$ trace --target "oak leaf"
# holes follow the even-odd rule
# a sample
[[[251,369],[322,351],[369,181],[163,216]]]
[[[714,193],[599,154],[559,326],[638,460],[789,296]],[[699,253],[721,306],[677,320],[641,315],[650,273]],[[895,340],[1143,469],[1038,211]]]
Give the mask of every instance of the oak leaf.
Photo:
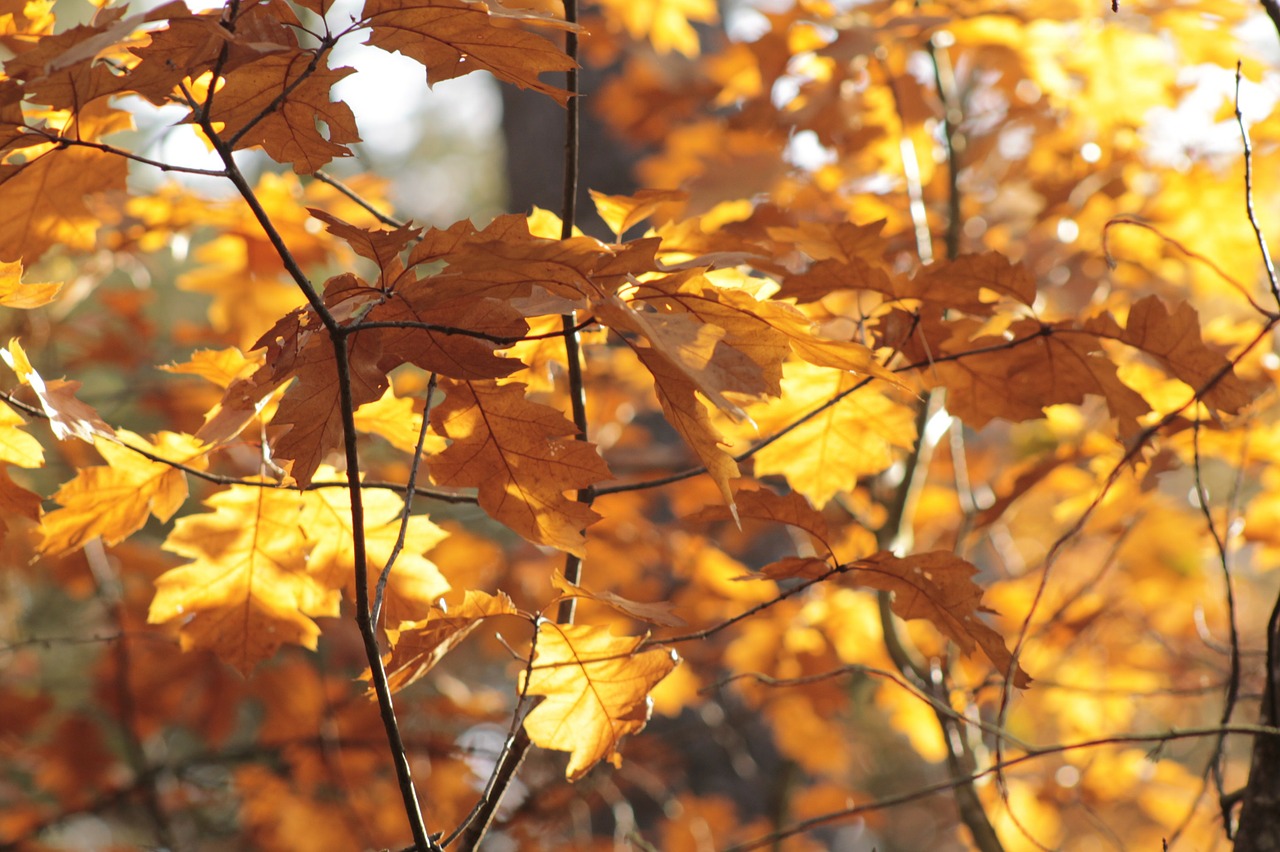
[[[354,534],[349,490],[345,488],[324,488],[303,493],[298,496],[301,511],[297,519],[311,545],[306,569],[327,589],[347,590],[354,600]],[[405,542],[388,579],[384,608],[388,624],[397,624],[403,619],[413,619],[449,590],[449,584],[435,565],[423,555],[446,537],[446,533],[424,515],[411,515],[407,522]],[[364,531],[370,598],[383,567],[389,559],[399,536],[405,501],[392,491],[366,489],[363,493]],[[339,479],[339,473],[327,465],[316,471],[319,478],[325,480]]]
[[[974,428],[981,428],[997,416],[1014,422],[1041,417],[1046,406],[1065,403],[1080,404],[1088,394],[1102,397],[1118,423],[1121,436],[1127,440],[1139,433],[1139,419],[1151,410],[1142,396],[1118,379],[1115,363],[1103,353],[1098,336],[1075,328],[1069,323],[1045,325],[1029,318],[1011,324],[1007,337],[994,335],[978,337],[953,350],[948,346],[945,353],[956,358],[931,364],[923,375],[933,385],[946,386],[948,409]]]
[[[528,677],[521,675],[521,692],[546,698],[525,717],[524,726],[534,745],[571,753],[565,775],[570,781],[581,778],[599,761],[607,759],[617,767],[622,761],[617,747],[622,737],[644,729],[650,714],[649,691],[679,663],[674,652],[655,649],[639,651],[646,637],[614,637],[607,628],[577,625],[559,625],[543,622],[539,627],[536,650]]]
[[[539,80],[541,73],[565,71],[575,66],[574,62],[561,50],[545,38],[515,27],[497,25],[498,19],[523,20],[565,28],[565,24],[549,18],[506,11],[494,4],[468,0],[367,0],[360,20],[372,28],[366,43],[390,52],[399,52],[425,65],[428,82],[433,84],[479,70],[488,71],[500,80],[547,95],[565,105],[570,94],[566,91]]]
[[[754,470],[757,475],[783,475],[791,487],[806,496],[815,506],[824,506],[838,495],[853,490],[861,477],[875,475],[891,467],[900,451],[908,450],[915,444],[915,413],[883,391],[883,386],[867,386],[853,374],[793,361],[785,366],[782,399],[753,407],[750,412],[762,435],[774,435],[791,426],[795,426],[753,455]]]
[[[467,590],[461,602],[454,606],[443,601],[433,605],[425,619],[401,622],[398,627],[387,627],[387,634],[393,649],[384,661],[389,686],[395,692],[423,678],[448,653],[459,644],[485,619],[500,615],[518,615],[516,607],[505,593],[499,592],[495,595],[475,590]]]
[[[431,410],[431,422],[436,432],[450,439],[451,445],[429,461],[433,479],[440,485],[478,488],[479,505],[491,516],[532,542],[551,546],[581,556],[585,546],[583,530],[600,517],[584,505],[566,497],[565,493],[611,478],[609,471],[593,444],[572,439],[577,429],[556,410],[526,399],[523,384],[465,383],[442,380],[440,386],[447,396]]]
[[[1197,391],[1208,388],[1203,397],[1204,403],[1233,414],[1252,402],[1255,394],[1236,376],[1226,357],[1210,348],[1202,340],[1198,313],[1188,302],[1179,302],[1170,309],[1156,296],[1148,296],[1131,305],[1123,330],[1109,314],[1088,320],[1087,329],[1102,336],[1113,338],[1136,348],[1156,359],[1168,372]]]
[[[566,598],[583,598],[603,604],[631,618],[667,627],[678,627],[687,624],[684,620],[673,614],[674,605],[669,602],[648,603],[631,600],[609,591],[598,592],[590,591],[577,584],[570,581],[559,571],[555,571],[551,576],[552,585]]]
[[[21,283],[22,267],[20,262],[0,262],[0,306],[21,309],[31,309],[50,303],[56,296],[63,285],[55,283]]]
[[[41,522],[40,552],[53,555],[65,554],[81,547],[92,538],[99,537],[108,545],[117,544],[142,527],[151,516],[166,522],[176,513],[188,496],[186,473],[170,465],[173,461],[202,471],[207,465],[207,447],[191,436],[162,431],[151,442],[122,430],[117,436],[122,443],[101,437],[95,438],[95,447],[108,464],[83,468],[52,497],[61,507],[45,515]],[[166,461],[152,461],[130,447],[137,447]]]
[[[926,619],[968,654],[979,648],[989,661],[1018,688],[1027,688],[1032,680],[1014,661],[1003,640],[997,632],[980,620],[979,613],[991,611],[981,605],[983,591],[971,578],[979,571],[974,565],[948,551],[936,551],[899,558],[886,550],[850,564],[850,575],[855,584],[893,593],[892,609],[901,619]]]
[[[353,113],[345,103],[330,100],[330,88],[353,72],[352,68],[327,69],[314,67],[320,60],[314,53],[302,50],[272,52],[225,75],[224,84],[212,98],[211,120],[223,124],[221,134],[224,139],[234,139],[236,150],[260,145],[277,162],[290,163],[298,174],[310,174],[336,158],[352,156],[347,145],[360,141]],[[327,128],[327,138],[317,129],[320,122]]]
[[[308,570],[307,554],[315,545],[301,525],[302,507],[296,493],[263,486],[238,485],[217,493],[204,502],[214,511],[178,519],[163,548],[191,560],[159,576],[148,616],[149,624],[179,623],[179,635],[183,649],[206,648],[247,676],[258,662],[271,656],[285,641],[314,649],[320,630],[310,616],[329,616],[338,614],[338,594]]]
[[[943,308],[978,315],[988,315],[994,312],[998,299],[1009,299],[1030,307],[1036,299],[1036,282],[1024,265],[1011,263],[996,251],[979,255],[963,255],[953,260],[941,261],[927,267],[913,279],[900,281],[896,294],[903,298],[918,299]]]

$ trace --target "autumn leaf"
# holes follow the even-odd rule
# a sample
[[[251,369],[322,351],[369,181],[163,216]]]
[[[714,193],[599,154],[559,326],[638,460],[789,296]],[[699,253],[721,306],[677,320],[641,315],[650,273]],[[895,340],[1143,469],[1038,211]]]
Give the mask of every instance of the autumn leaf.
[[[321,630],[310,617],[338,614],[338,592],[320,581],[308,568],[307,554],[315,545],[301,525],[302,505],[296,493],[263,486],[239,485],[217,493],[204,502],[214,511],[180,518],[163,544],[165,549],[190,561],[159,576],[148,616],[149,624],[178,623],[183,650],[208,649],[247,677],[257,663],[272,656],[280,645],[289,642],[313,649]]]
[[[1047,406],[1066,403],[1080,404],[1088,394],[1103,397],[1118,423],[1121,436],[1127,440],[1139,433],[1139,419],[1151,410],[1145,400],[1118,378],[1115,365],[1103,352],[1097,336],[1074,329],[1070,323],[1043,325],[1033,320],[1019,320],[1010,327],[1009,334],[1019,344],[1013,347],[1005,337],[983,336],[971,340],[955,353],[965,353],[963,357],[931,364],[925,374],[932,384],[948,387],[947,407],[973,428],[981,428],[996,417],[1017,421],[1040,417]]]
[[[356,429],[364,433],[378,435],[403,452],[416,452],[421,428],[422,414],[414,411],[413,400],[396,396],[390,386],[380,399],[361,405],[355,413],[354,420]],[[445,448],[445,442],[440,436],[428,434],[423,444],[424,454],[436,454]]]
[[[325,588],[343,590],[354,600],[354,535],[349,489],[327,488],[310,491],[298,496],[301,512],[297,521],[312,542],[307,561],[307,569]],[[419,514],[410,516],[407,523],[404,546],[398,556],[388,580],[384,605],[387,623],[392,625],[415,618],[449,589],[449,584],[435,565],[423,555],[448,535],[427,517]],[[370,598],[383,567],[389,559],[399,537],[404,500],[394,492],[379,490],[363,493],[364,531]],[[316,473],[321,480],[335,480],[341,477],[332,467],[322,466]]]
[[[939,262],[928,267],[912,279],[902,282],[896,293],[903,298],[917,299],[950,309],[977,315],[988,315],[994,312],[998,299],[1008,299],[1029,307],[1036,299],[1036,283],[1030,272],[1020,264],[1013,264],[995,251],[979,255],[963,255],[953,260]]]
[[[662,206],[687,200],[688,193],[675,190],[664,190],[642,189],[629,196],[607,195],[592,189],[589,193],[601,218],[620,241],[623,234],[650,216]]]
[[[688,517],[687,521],[695,524],[735,517],[740,521],[752,521],[789,525],[808,533],[828,554],[832,554],[831,535],[826,521],[800,493],[779,494],[768,489],[739,488],[734,491],[735,512],[731,513],[727,506],[709,506]]]
[[[980,613],[988,610],[981,603],[983,592],[971,579],[979,570],[970,563],[947,551],[936,551],[901,557],[883,551],[851,564],[850,577],[859,585],[892,593],[892,610],[903,619],[922,619],[931,623],[968,654],[979,648],[1002,674],[1011,678],[1015,686],[1023,690],[1031,684],[1031,679],[1015,662],[998,633],[980,620]]]
[[[336,158],[352,156],[348,145],[360,141],[352,111],[347,104],[330,100],[330,88],[355,70],[350,68],[329,69],[314,67],[318,59],[312,52],[297,49],[274,52],[240,67],[226,76],[224,86],[213,96],[209,119],[222,124],[223,139],[235,139],[235,149],[260,146],[277,162],[290,163],[298,174],[310,174]],[[322,122],[328,134],[322,136],[318,127]]]
[[[891,467],[899,454],[915,445],[915,413],[887,393],[883,385],[869,385],[852,374],[790,361],[785,367],[781,400],[752,407],[749,413],[763,436],[771,436],[789,430],[754,454],[754,471],[758,476],[783,475],[793,488],[821,507],[840,494],[852,490],[862,477],[875,475]],[[791,428],[802,416],[812,413],[806,420]]]
[[[107,545],[117,544],[141,528],[151,516],[167,522],[185,502],[188,492],[185,472],[172,466],[178,463],[201,471],[207,466],[206,449],[200,441],[190,436],[165,432],[148,441],[125,430],[118,433],[119,442],[97,436],[94,443],[107,465],[81,468],[75,478],[63,485],[52,497],[62,507],[44,515],[41,524],[41,553],[63,554],[80,548],[92,538],[101,537]],[[136,452],[134,446],[163,460],[154,461]]]
[[[521,692],[546,698],[525,717],[524,726],[534,744],[544,748],[571,752],[565,776],[570,780],[580,779],[599,761],[607,759],[617,767],[622,762],[617,748],[622,737],[643,730],[649,718],[649,691],[679,663],[674,652],[655,649],[639,651],[645,637],[614,637],[607,628],[578,625],[557,625],[543,622],[539,627],[536,650],[529,677],[521,676]]]
[[[0,166],[0,191],[4,192],[5,204],[0,209],[0,261],[23,261],[30,266],[55,244],[80,250],[93,249],[99,225],[98,218],[86,200],[125,189],[126,168],[125,159],[85,147],[57,148],[50,145],[24,148],[20,163],[10,156]],[[76,127],[67,129],[85,138],[94,138],[109,131],[126,129],[129,123],[127,115],[99,118],[96,113],[92,116],[81,114]]]
[[[367,0],[360,20],[372,28],[367,43],[387,51],[401,52],[423,64],[430,84],[458,77],[475,70],[487,70],[500,80],[553,97],[563,106],[570,93],[539,80],[541,73],[563,71],[575,66],[573,61],[546,39],[516,27],[497,25],[499,19],[526,20],[553,25],[558,24],[550,18],[499,11],[483,3],[464,0]]]
[[[580,555],[584,552],[583,530],[600,516],[584,505],[566,497],[565,493],[608,479],[611,475],[592,443],[571,439],[577,429],[557,411],[524,398],[523,384],[463,383],[444,380],[439,383],[446,395],[444,401],[431,409],[431,423],[436,432],[450,439],[451,445],[429,461],[433,479],[440,485],[479,488],[479,504],[489,514],[529,540]]]
[[[661,626],[672,627],[684,626],[687,622],[672,613],[673,604],[666,602],[645,603],[631,600],[612,592],[592,592],[570,581],[558,571],[552,574],[552,585],[567,598],[579,598],[591,600],[605,605],[629,617]]]
[[[44,452],[38,440],[33,436],[19,427],[25,425],[25,421],[21,415],[8,405],[0,405],[0,462],[27,468],[41,467],[44,463]]]
[[[56,297],[62,285],[55,283],[21,283],[22,263],[15,262],[0,262],[0,306],[21,309],[32,309],[49,303]]]
[[[1102,336],[1117,339],[1152,356],[1174,376],[1198,391],[1207,388],[1203,398],[1206,403],[1228,413],[1235,413],[1252,402],[1255,395],[1235,374],[1226,358],[1206,345],[1201,338],[1199,317],[1195,309],[1187,302],[1180,302],[1171,309],[1155,296],[1148,296],[1131,305],[1123,330],[1108,313],[1086,322],[1086,328]]]
[[[452,606],[442,601],[431,606],[426,618],[414,621],[403,621],[396,627],[387,627],[388,639],[393,649],[384,662],[390,689],[398,691],[425,677],[444,656],[459,644],[485,619],[500,615],[517,615],[518,611],[508,596],[500,592],[495,595],[475,590],[467,590],[461,602]]]
[[[114,438],[115,431],[102,420],[94,409],[76,398],[75,394],[81,386],[79,382],[60,380],[46,380],[34,369],[17,338],[11,340],[7,349],[0,351],[0,357],[16,374],[20,382],[30,390],[47,418],[54,435],[60,440],[73,437],[92,443],[99,437]]]

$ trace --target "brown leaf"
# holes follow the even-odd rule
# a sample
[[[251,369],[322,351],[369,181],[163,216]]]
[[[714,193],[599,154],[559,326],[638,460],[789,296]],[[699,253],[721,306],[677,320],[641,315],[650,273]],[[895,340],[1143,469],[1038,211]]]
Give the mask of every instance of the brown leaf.
[[[565,53],[545,38],[515,27],[499,25],[498,19],[527,20],[564,27],[563,23],[539,16],[495,11],[486,3],[461,0],[366,0],[361,20],[372,28],[367,43],[387,51],[397,51],[422,63],[426,69],[428,82],[432,84],[478,70],[487,70],[500,80],[553,97],[563,106],[567,103],[569,92],[539,80],[541,73],[564,71],[575,66]]]
[[[447,396],[431,410],[431,423],[436,432],[451,439],[451,445],[429,461],[433,479],[440,485],[479,488],[479,503],[490,515],[530,541],[582,556],[585,544],[582,531],[600,516],[564,494],[607,479],[611,474],[593,444],[571,438],[577,430],[560,412],[527,399],[521,383],[461,382],[442,380],[440,386]]]
[[[1032,680],[1013,660],[1000,634],[980,620],[979,613],[990,611],[981,605],[982,590],[972,579],[979,569],[948,551],[937,551],[901,557],[883,551],[852,564],[849,576],[856,584],[893,593],[892,606],[894,613],[905,619],[922,619],[930,622],[968,654],[978,647],[994,665],[1019,688],[1027,688]]]

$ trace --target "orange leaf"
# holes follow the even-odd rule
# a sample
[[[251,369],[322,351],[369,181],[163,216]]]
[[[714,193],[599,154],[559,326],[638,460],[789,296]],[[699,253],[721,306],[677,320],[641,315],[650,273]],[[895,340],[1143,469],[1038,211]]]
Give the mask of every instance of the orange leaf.
[[[616,767],[622,761],[617,749],[621,737],[644,729],[650,714],[648,694],[659,681],[674,669],[679,660],[673,651],[655,650],[638,651],[645,637],[615,637],[604,627],[542,623],[539,627],[536,652],[527,682],[522,673],[520,690],[546,698],[525,717],[524,726],[535,746],[570,752],[566,775],[569,780],[578,780],[600,760],[608,758]]]
[[[600,517],[584,505],[566,497],[564,493],[611,478],[609,471],[593,444],[569,438],[577,429],[556,410],[526,399],[523,384],[465,383],[442,380],[439,385],[447,397],[430,411],[433,428],[453,443],[430,461],[434,481],[443,485],[479,488],[479,503],[489,514],[532,542],[548,545],[581,556],[584,552],[583,530]]]
[[[927,301],[946,308],[976,315],[992,314],[999,298],[1008,298],[1030,307],[1036,298],[1036,282],[1024,265],[1011,263],[997,252],[989,252],[981,255],[965,255],[949,261],[941,261],[931,265],[913,279],[903,282],[897,289],[900,297]]]
[[[353,530],[349,490],[345,488],[325,488],[299,494],[300,515],[297,520],[314,546],[308,556],[307,569],[326,589],[345,589],[354,600],[354,569]],[[415,619],[451,587],[436,566],[422,555],[446,538],[447,534],[424,515],[410,515],[404,546],[397,559],[387,585],[385,603],[386,624],[396,625],[403,619]],[[365,490],[362,497],[369,586],[371,592],[398,539],[404,505],[403,499],[393,492],[384,490]],[[323,466],[317,472],[321,480],[337,479],[341,475],[331,467]]]
[[[427,617],[421,621],[404,622],[397,628],[388,628],[387,633],[393,650],[385,662],[389,686],[394,692],[402,689],[425,676],[445,655],[459,644],[486,618],[501,615],[517,615],[518,611],[509,597],[501,591],[496,595],[474,590],[467,590],[461,603],[456,606],[448,606],[443,602],[432,606]]]
[[[22,263],[16,262],[0,262],[0,306],[22,309],[31,309],[50,303],[56,296],[63,285],[55,283],[21,283]]]
[[[211,120],[223,123],[222,137],[227,140],[238,135],[236,150],[260,145],[276,162],[290,163],[298,174],[309,174],[329,163],[333,158],[352,156],[347,144],[360,142],[352,111],[347,104],[330,100],[330,88],[353,72],[352,68],[310,68],[315,59],[313,52],[294,49],[274,52],[238,68],[225,76],[225,82],[212,99]],[[319,132],[318,121],[327,126],[327,138]]]
[[[95,440],[96,447],[108,465],[83,468],[52,497],[63,507],[44,515],[41,524],[42,540],[38,549],[45,554],[64,554],[80,548],[92,538],[101,537],[108,546],[117,544],[142,527],[151,516],[167,522],[181,506],[188,494],[186,474],[164,463],[152,461],[116,442],[100,437]],[[149,442],[131,433],[121,431],[120,439],[165,459],[200,469],[207,467],[207,447],[191,436],[162,432]]]
[[[851,577],[857,584],[893,593],[892,609],[901,619],[926,619],[967,653],[972,653],[976,646],[1007,677],[1011,677],[1015,686],[1026,689],[1032,680],[1013,660],[1000,635],[979,619],[979,612],[990,611],[981,605],[982,590],[972,579],[979,569],[949,551],[936,551],[899,558],[886,550],[851,564]]]
[[[608,195],[590,189],[590,195],[595,204],[598,214],[618,239],[637,224],[647,218],[664,205],[688,200],[688,192],[677,190],[640,189],[631,196]]]

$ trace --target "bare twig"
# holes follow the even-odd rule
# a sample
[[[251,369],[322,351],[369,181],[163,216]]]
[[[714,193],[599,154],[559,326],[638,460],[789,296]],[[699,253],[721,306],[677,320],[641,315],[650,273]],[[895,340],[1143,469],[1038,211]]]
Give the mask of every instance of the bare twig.
[[[371,621],[376,629],[381,617],[386,587],[394,565],[404,546],[412,505],[412,496],[416,487],[416,482],[429,425],[429,417],[437,381],[437,373],[431,373],[425,393],[425,399],[422,421],[405,488],[405,498],[396,541],[378,579],[371,614]]]

